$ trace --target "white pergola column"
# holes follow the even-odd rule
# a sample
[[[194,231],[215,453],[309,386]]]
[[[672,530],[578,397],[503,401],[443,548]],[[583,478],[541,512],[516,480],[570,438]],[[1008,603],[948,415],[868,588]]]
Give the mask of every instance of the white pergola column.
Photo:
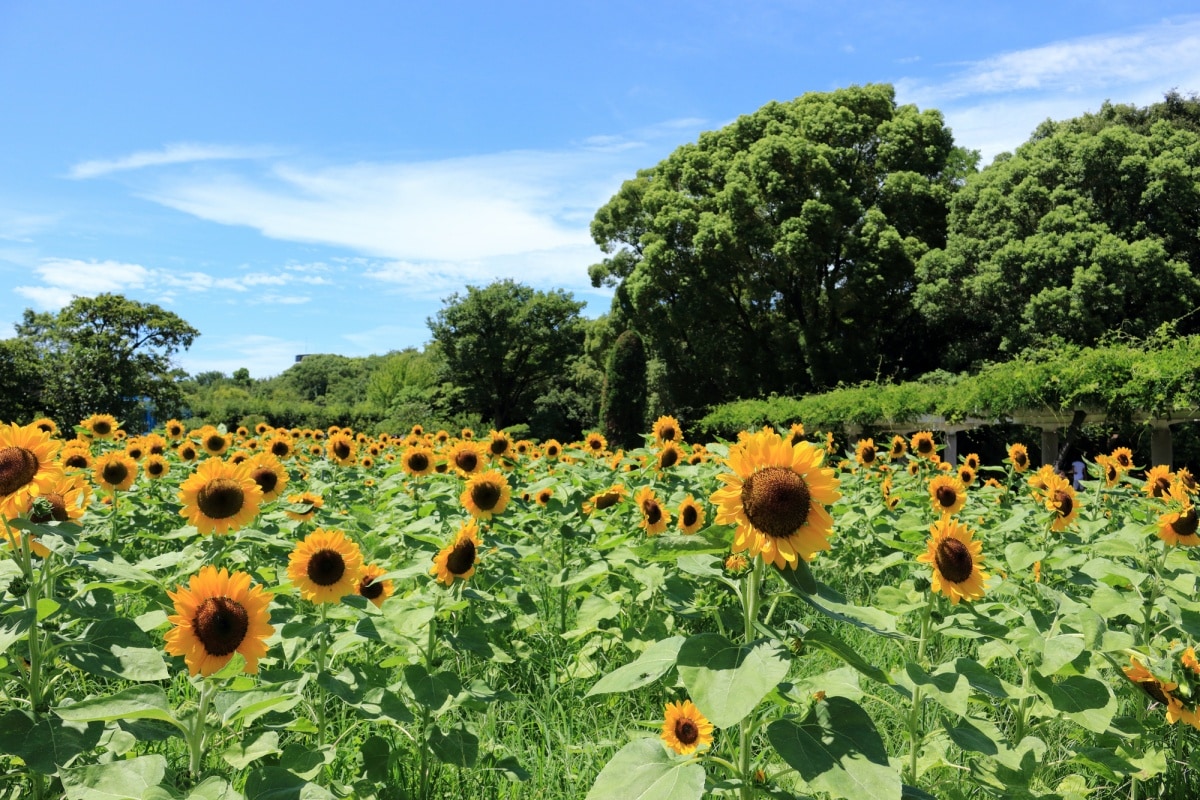
[[[1053,427],[1041,425],[1041,459],[1042,465],[1054,463],[1058,456],[1059,444],[1058,426]]]

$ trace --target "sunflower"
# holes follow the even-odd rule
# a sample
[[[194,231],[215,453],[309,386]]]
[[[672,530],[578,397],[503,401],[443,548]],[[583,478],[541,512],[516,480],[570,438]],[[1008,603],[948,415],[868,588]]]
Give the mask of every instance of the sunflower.
[[[1008,446],[1007,450],[1008,454],[1008,458],[1015,471],[1019,473],[1025,472],[1030,466],[1027,447],[1023,444],[1019,443],[1015,443]]]
[[[688,755],[699,749],[705,749],[712,744],[714,725],[704,717],[690,700],[666,704],[661,738],[665,744],[677,754]]]
[[[498,459],[503,457],[509,453],[512,443],[507,434],[502,431],[493,430],[490,431],[490,438],[486,446],[489,456],[494,459]]]
[[[965,525],[944,514],[930,529],[931,535],[927,545],[927,552],[917,557],[919,562],[931,564],[934,568],[930,586],[933,592],[945,594],[954,605],[961,600],[975,600],[983,597],[984,583],[989,576],[980,569],[982,560],[982,542],[973,540],[973,532]]]
[[[1076,492],[1071,483],[1059,476],[1055,475],[1047,481],[1044,497],[1044,501],[1047,508],[1057,513],[1051,527],[1055,531],[1063,531],[1074,522],[1078,516],[1079,507]]]
[[[261,436],[266,434],[273,429],[271,427],[267,422],[258,422],[255,426],[255,431],[256,435]]]
[[[381,607],[384,601],[394,594],[394,586],[391,580],[377,581],[379,577],[385,574],[385,570],[376,565],[364,565],[360,571],[357,586],[357,594],[369,600],[377,607]]]
[[[460,439],[465,440],[473,440],[475,435],[473,429],[466,427],[461,429],[460,435]]]
[[[294,449],[294,444],[293,439],[289,436],[277,433],[264,443],[263,450],[270,453],[279,459],[285,459],[293,455]]]
[[[251,586],[250,574],[206,566],[191,578],[187,588],[178,585],[175,592],[167,592],[177,613],[167,618],[175,626],[165,635],[166,653],[184,657],[191,675],[209,676],[219,671],[239,652],[245,660],[244,673],[258,673],[258,661],[268,650],[265,640],[275,632],[269,621],[268,605],[274,596],[257,585]]]
[[[540,506],[544,507],[548,505],[553,496],[553,490],[548,487],[539,490],[535,496],[535,502]]]
[[[1149,670],[1136,656],[1131,656],[1130,666],[1123,668],[1124,674],[1148,695],[1165,706],[1167,723],[1172,724],[1182,721],[1200,730],[1200,706],[1196,702],[1200,695],[1200,675],[1195,674],[1195,669],[1192,665],[1195,661],[1194,648],[1187,648],[1178,659],[1179,664],[1178,675],[1180,681],[1160,678]]]
[[[602,455],[607,449],[607,441],[605,437],[598,432],[592,432],[587,434],[584,441],[585,449],[594,455]]]
[[[1109,455],[1117,464],[1122,471],[1128,471],[1134,467],[1132,451],[1127,447],[1117,447]]]
[[[840,498],[839,483],[832,469],[822,468],[824,452],[807,441],[792,445],[773,431],[765,430],[751,435],[731,448],[725,462],[734,472],[717,476],[726,485],[712,494],[711,502],[718,506],[716,523],[737,525],[732,552],[748,550],[751,556],[762,554],[764,561],[773,562],[778,568],[793,567],[799,557],[809,562],[820,550],[830,549],[828,539],[834,521],[825,507]]]
[[[80,519],[89,505],[91,497],[90,486],[82,475],[76,474],[58,476],[39,497],[49,505],[48,510],[38,511],[36,507],[31,508],[29,516],[30,521],[39,524],[51,522],[63,522]]]
[[[1111,488],[1119,482],[1122,472],[1116,462],[1107,455],[1101,454],[1096,457],[1096,463],[1102,470],[1106,488]]]
[[[672,416],[660,416],[654,423],[652,429],[656,445],[660,446],[668,442],[679,443],[682,439],[682,435],[680,426],[677,420]]]
[[[1176,478],[1178,482],[1182,484],[1185,489],[1188,493],[1196,493],[1198,486],[1197,482],[1195,478],[1187,467],[1180,467],[1176,472]]]
[[[262,491],[252,477],[246,464],[235,465],[214,457],[205,461],[180,485],[178,498],[184,507],[178,513],[203,534],[225,534],[249,524],[258,513],[262,498]]]
[[[303,598],[318,603],[338,602],[346,595],[356,591],[363,560],[359,547],[340,530],[318,528],[295,546],[289,555],[288,576],[299,589]]]
[[[250,477],[258,486],[262,494],[262,502],[266,503],[274,500],[281,496],[289,481],[289,476],[287,471],[279,460],[269,452],[258,452],[247,459],[245,465]]]
[[[460,441],[451,447],[447,455],[447,460],[461,475],[466,476],[479,471],[485,461],[486,450],[482,444],[472,441]]]
[[[562,451],[562,445],[555,439],[550,439],[542,446],[542,454],[549,459],[557,459],[560,455]]]
[[[496,514],[502,513],[511,498],[511,489],[504,475],[495,469],[472,475],[460,497],[460,501],[469,513],[475,518],[489,520]]]
[[[900,459],[907,453],[908,447],[907,440],[902,436],[898,435],[894,435],[892,439],[889,451],[889,459],[894,461]]]
[[[1041,466],[1035,474],[1028,479],[1027,483],[1030,489],[1032,495],[1037,502],[1045,502],[1047,489],[1053,481],[1059,477],[1051,464],[1046,464]]]
[[[440,582],[450,587],[456,579],[467,581],[474,573],[481,544],[476,523],[473,519],[463,524],[454,540],[437,554],[429,571]]]
[[[865,467],[869,467],[876,461],[877,455],[875,444],[872,438],[866,438],[858,441],[856,445],[855,458],[857,463]]]
[[[153,480],[158,480],[166,476],[170,469],[170,465],[164,457],[160,455],[151,455],[147,457],[143,468],[147,476]]]
[[[90,451],[86,447],[78,446],[69,446],[62,449],[60,456],[60,464],[65,470],[76,471],[86,471],[91,469],[93,461]]]
[[[112,415],[106,414],[94,414],[81,422],[80,425],[88,430],[91,436],[96,439],[108,439],[113,437],[115,433],[119,428],[119,423]]]
[[[1198,520],[1197,512],[1190,495],[1180,481],[1176,481],[1168,492],[1167,500],[1179,509],[1162,514],[1158,518],[1157,534],[1167,545],[1191,547],[1200,546],[1200,535],[1197,534]]]
[[[976,478],[976,470],[966,463],[964,463],[958,467],[957,476],[965,487],[970,487],[974,482]]]
[[[704,506],[689,493],[679,506],[677,526],[683,534],[692,534],[702,528],[705,522],[706,514]]]
[[[804,440],[805,434],[805,427],[801,422],[791,423],[788,434],[788,440],[791,445],[795,445]]]
[[[921,458],[931,458],[937,455],[936,450],[936,446],[932,432],[928,431],[922,431],[913,435],[911,439],[910,445],[912,452]]]
[[[35,420],[30,424],[37,429],[46,433],[53,438],[58,432],[58,427],[54,420],[44,416]]]
[[[34,498],[43,495],[63,475],[62,467],[57,461],[61,443],[53,440],[50,434],[33,425],[19,426],[14,423],[0,425],[0,517],[14,518],[28,511]]]
[[[627,490],[623,485],[617,484],[595,494],[584,503],[582,509],[584,513],[589,515],[596,511],[605,510],[622,501],[626,495]]]
[[[403,471],[414,477],[426,476],[434,471],[435,460],[433,450],[423,445],[406,449],[402,455],[401,464]]]
[[[642,520],[640,526],[651,536],[663,533],[667,528],[670,522],[670,516],[664,509],[658,500],[653,489],[648,486],[637,491],[634,496],[634,501],[642,513]]]
[[[953,476],[939,475],[930,480],[928,487],[934,511],[942,515],[953,515],[962,509],[967,499],[966,489],[962,481]]]
[[[533,451],[533,443],[525,438],[514,443],[513,446],[514,451],[520,456],[529,456]]]
[[[300,507],[300,510],[285,510],[286,515],[294,520],[301,521],[311,520],[319,508],[323,507],[324,502],[321,496],[311,492],[305,492],[301,494],[289,495],[287,499],[289,504]]]
[[[656,467],[660,472],[674,466],[682,460],[683,454],[678,445],[673,442],[666,442],[659,451],[655,460]]]
[[[165,424],[164,429],[166,436],[173,441],[177,441],[183,437],[185,430],[184,424],[179,419],[171,419]]]
[[[357,454],[357,444],[353,437],[343,432],[338,432],[330,435],[326,443],[326,451],[330,460],[341,466],[350,466],[355,463]]]
[[[93,468],[93,477],[96,484],[101,488],[111,492],[128,490],[132,484],[137,474],[137,463],[122,451],[111,451],[97,458]]]
[[[972,470],[977,473],[979,470],[981,462],[980,456],[976,453],[970,453],[964,457],[964,464]]]
[[[1169,492],[1174,476],[1169,466],[1165,465],[1156,465],[1146,472],[1143,490],[1148,497],[1162,498]]]
[[[231,445],[231,437],[222,433],[213,426],[206,426],[197,433],[199,444],[203,451],[210,456],[222,456]]]

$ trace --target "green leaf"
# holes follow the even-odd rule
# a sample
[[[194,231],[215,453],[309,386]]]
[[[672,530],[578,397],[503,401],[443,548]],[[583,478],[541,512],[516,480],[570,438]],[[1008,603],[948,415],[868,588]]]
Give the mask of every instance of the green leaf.
[[[32,626],[34,615],[33,609],[6,614],[0,618],[0,654],[5,654],[13,644],[25,640]]]
[[[184,726],[173,714],[167,698],[162,688],[152,685],[134,685],[111,695],[94,698],[70,705],[56,707],[52,709],[60,718],[71,721],[81,722],[148,719],[170,723],[183,732]]]
[[[705,770],[695,761],[674,759],[659,738],[643,738],[627,744],[602,769],[585,800],[698,800],[704,793]]]
[[[611,672],[600,679],[588,692],[586,696],[608,693],[630,691],[649,684],[666,674],[676,663],[678,653],[685,640],[683,636],[675,636],[655,643],[645,650],[638,659]]]
[[[790,655],[778,641],[760,640],[740,647],[719,634],[710,633],[691,636],[682,645],[677,657],[679,674],[697,708],[718,728],[732,727],[752,711],[767,694],[772,691],[787,674],[791,663]]]
[[[166,773],[167,761],[163,755],[148,755],[132,759],[116,761],[111,763],[61,770],[59,774],[62,782],[65,796],[69,800],[141,800],[153,787],[157,787],[162,783]]]
[[[33,770],[45,775],[52,775],[60,768],[67,765],[75,756],[96,748],[105,727],[98,723],[86,723],[68,722],[52,716],[43,717],[36,721],[24,710],[10,709],[0,717],[0,752],[19,757]]]
[[[852,647],[834,634],[820,629],[812,629],[803,635],[803,641],[805,645],[819,648],[837,657],[866,676],[880,683],[889,685],[894,683],[890,675],[877,666],[869,663]]]
[[[967,679],[953,670],[950,665],[931,675],[911,661],[905,665],[905,674],[911,682],[912,686],[923,686],[931,690],[927,696],[957,715],[962,716],[967,714],[970,695],[970,686]]]
[[[435,726],[430,732],[429,741],[430,749],[440,762],[463,768],[470,768],[474,766],[478,758],[479,740],[474,734],[462,727],[454,728],[444,734],[439,727]]]
[[[256,690],[241,692],[223,692],[217,696],[215,704],[224,726],[239,722],[248,725],[268,713],[275,711],[286,711],[296,706],[302,699],[301,693],[292,689],[274,689],[270,690]]]
[[[125,617],[115,617],[93,623],[83,635],[63,649],[63,656],[68,663],[94,676],[105,678],[115,678],[133,681],[161,681],[170,679],[170,672],[162,651],[133,620]]]
[[[903,638],[896,630],[896,619],[886,611],[869,606],[861,606],[848,603],[845,597],[825,584],[817,584],[814,592],[800,594],[801,598],[812,607],[826,616],[870,631],[879,635],[891,638]]]
[[[250,771],[244,790],[246,800],[335,800],[335,796],[325,789],[280,767],[265,767]]]
[[[1035,551],[1023,542],[1013,542],[1005,548],[1005,556],[1009,570],[1013,573],[1023,573],[1029,570],[1035,562],[1042,560],[1046,557],[1046,552],[1042,550]]]
[[[455,673],[444,671],[431,676],[423,665],[415,664],[404,667],[405,680],[417,703],[435,712],[441,709],[448,701],[462,690],[461,682]]]
[[[1075,634],[1060,634],[1046,639],[1041,661],[1036,670],[1041,674],[1048,677],[1053,675],[1080,655],[1085,650],[1085,643],[1082,636]]]
[[[693,535],[667,534],[652,537],[643,544],[634,548],[634,552],[642,559],[649,562],[672,561],[678,558],[723,553],[729,549],[729,543],[726,537],[718,530],[710,528]]]
[[[802,558],[798,558],[794,569],[779,569],[775,570],[790,587],[803,597],[815,594],[818,590],[815,578],[807,562]]]
[[[210,776],[192,789],[185,795],[184,800],[244,800],[243,796],[238,792],[224,779],[217,776]]]
[[[1032,677],[1033,684],[1052,707],[1083,727],[1095,733],[1104,733],[1117,710],[1117,701],[1107,683],[1086,676],[1074,675],[1058,680],[1045,677],[1035,673]]]
[[[359,749],[363,759],[364,773],[368,779],[376,783],[384,783],[388,781],[391,751],[388,741],[379,735],[372,735],[365,740]]]
[[[254,761],[269,755],[279,754],[279,735],[275,730],[260,731],[255,737],[236,742],[221,754],[223,759],[233,767],[240,770],[245,768]]]
[[[899,773],[890,766],[883,742],[870,717],[857,703],[843,697],[829,697],[816,703],[801,722],[785,719],[771,723],[767,729],[768,740],[783,759],[796,770],[808,786],[815,790],[848,800],[900,798],[902,789]]]

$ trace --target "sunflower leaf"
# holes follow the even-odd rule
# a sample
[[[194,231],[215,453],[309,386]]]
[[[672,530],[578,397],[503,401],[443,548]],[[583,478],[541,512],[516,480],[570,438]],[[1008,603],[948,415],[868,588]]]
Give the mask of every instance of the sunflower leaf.
[[[122,760],[111,763],[61,770],[59,774],[63,784],[64,796],[70,800],[141,800],[148,792],[161,784],[166,773],[167,761],[163,755],[149,755],[127,760]]]
[[[790,654],[778,641],[761,639],[740,647],[719,634],[710,633],[691,636],[681,646],[677,659],[679,674],[697,708],[717,727],[728,728],[736,724],[754,709],[786,676],[791,664]]]
[[[675,666],[679,651],[685,640],[683,636],[674,636],[667,639],[657,642],[645,650],[638,659],[611,672],[600,679],[588,692],[586,696],[609,693],[630,691],[649,684],[657,680]]]
[[[64,720],[80,722],[149,719],[170,723],[182,732],[187,728],[173,714],[165,693],[161,687],[147,683],[128,687],[114,694],[93,698],[69,705],[54,707],[53,712]]]
[[[696,761],[675,759],[658,738],[641,738],[626,745],[602,768],[585,800],[698,800],[704,792],[705,771]]]
[[[802,559],[798,558],[794,569],[777,569],[778,573],[786,583],[802,596],[815,594],[818,589],[815,578],[807,562]]]

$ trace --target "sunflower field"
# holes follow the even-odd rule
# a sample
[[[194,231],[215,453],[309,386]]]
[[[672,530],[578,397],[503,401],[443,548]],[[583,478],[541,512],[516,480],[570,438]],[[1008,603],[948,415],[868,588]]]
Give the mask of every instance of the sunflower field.
[[[637,450],[613,452],[600,433],[572,442],[514,440],[501,431],[424,431],[372,436],[350,430],[188,428],[176,419],[146,436],[126,436],[117,419],[98,414],[63,432],[49,419],[0,427],[0,766],[0,798],[144,799],[495,798],[690,800],[697,798],[1192,798],[1200,795],[1200,611],[1196,479],[1185,469],[1139,464],[1123,449],[1097,459],[1080,487],[1031,462],[1023,444],[1013,441],[1003,463],[984,465],[974,453],[948,464],[931,432],[838,447],[832,435],[803,429],[746,431],[733,440],[690,444],[677,420],[662,416]]]

